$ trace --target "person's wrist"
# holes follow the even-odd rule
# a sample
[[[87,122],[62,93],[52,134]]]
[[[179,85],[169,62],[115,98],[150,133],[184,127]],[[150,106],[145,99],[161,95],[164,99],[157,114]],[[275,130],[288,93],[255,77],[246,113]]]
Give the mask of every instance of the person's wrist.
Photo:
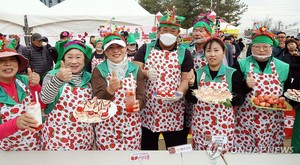
[[[108,85],[107,90],[107,92],[112,95],[114,94],[114,92]]]

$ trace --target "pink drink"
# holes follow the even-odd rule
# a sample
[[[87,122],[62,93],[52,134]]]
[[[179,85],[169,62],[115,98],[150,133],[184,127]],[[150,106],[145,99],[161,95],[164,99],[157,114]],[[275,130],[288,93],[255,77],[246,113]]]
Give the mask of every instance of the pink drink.
[[[133,109],[133,107],[135,103],[135,91],[133,90],[127,90],[125,95],[126,95],[125,101],[126,111],[129,112],[133,112],[134,107]]]

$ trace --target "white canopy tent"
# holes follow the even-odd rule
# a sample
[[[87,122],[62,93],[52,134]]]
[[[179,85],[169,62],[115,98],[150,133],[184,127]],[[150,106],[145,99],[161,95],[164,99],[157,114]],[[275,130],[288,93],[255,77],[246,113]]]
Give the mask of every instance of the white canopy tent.
[[[25,20],[24,17],[26,14],[29,18],[32,15],[39,15],[47,12],[50,9],[38,0],[9,0],[3,1],[5,0],[1,1],[1,5],[2,7],[0,11],[0,24],[1,24],[0,28],[0,32],[4,34],[16,34],[21,36],[24,35]],[[32,24],[35,20],[31,20]],[[21,42],[25,42],[22,39]]]
[[[104,0],[66,0],[61,3],[54,6],[50,9],[48,14],[38,15],[31,15],[29,18],[29,27],[33,28],[33,32],[38,32],[43,35],[48,36],[49,42],[52,44],[59,39],[60,32],[65,30],[69,31],[75,35],[82,34],[86,32],[90,35],[98,35],[98,29],[100,25],[103,25],[113,18],[114,18],[113,22],[118,26],[150,26],[154,25],[155,19],[155,15],[148,12],[143,8],[139,4],[132,0],[112,0],[108,1]]]

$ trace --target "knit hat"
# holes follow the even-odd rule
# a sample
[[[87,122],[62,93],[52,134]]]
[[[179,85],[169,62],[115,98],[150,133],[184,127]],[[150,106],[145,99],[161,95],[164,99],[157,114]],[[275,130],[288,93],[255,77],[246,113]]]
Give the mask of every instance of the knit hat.
[[[77,49],[84,53],[85,57],[89,60],[86,61],[89,61],[91,59],[92,55],[92,48],[91,48],[85,44],[79,41],[75,40],[64,40],[66,41],[61,41],[57,42],[56,47],[58,53],[58,57],[57,62],[55,68],[56,69],[60,68],[61,62],[61,61],[66,53],[71,49]]]
[[[136,43],[136,39],[134,34],[130,34],[127,39],[127,44],[135,44]]]
[[[111,33],[109,34],[104,38],[103,43],[103,50],[105,51],[109,46],[113,44],[117,44],[123,47],[127,46],[126,45],[126,42],[124,38],[118,34],[116,33]]]
[[[211,19],[207,18],[203,18],[201,19],[197,22],[194,24],[193,28],[197,28],[201,27],[199,28],[204,28],[206,29],[208,33],[212,34],[213,21]]]
[[[176,16],[175,13],[175,8],[174,6],[172,11],[171,13],[168,9],[166,12],[166,15],[162,16],[160,19],[160,23],[158,27],[170,27],[178,29],[180,28],[182,23],[186,18],[182,16]]]
[[[5,37],[3,35],[0,39],[0,58],[15,56],[18,60],[18,72],[25,70],[28,66],[29,63],[27,57],[26,59],[23,55],[19,54],[13,49],[6,47],[7,42]]]
[[[252,38],[252,42],[251,42],[252,44],[263,43],[268,44],[275,47],[279,45],[278,41],[275,37],[275,34],[271,33],[273,32],[268,31],[266,27],[260,27],[258,31],[254,34]]]

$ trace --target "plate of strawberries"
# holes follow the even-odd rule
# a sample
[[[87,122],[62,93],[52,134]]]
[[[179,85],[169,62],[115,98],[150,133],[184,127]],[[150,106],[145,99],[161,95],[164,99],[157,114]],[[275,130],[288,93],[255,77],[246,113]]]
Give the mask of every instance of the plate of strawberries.
[[[153,97],[156,97],[154,98],[170,101],[176,101],[180,99],[181,97],[182,99],[183,94],[174,90],[173,90],[168,87],[161,87],[160,89],[159,87],[157,91],[153,93]]]
[[[117,106],[112,102],[110,100],[98,99],[95,97],[91,100],[89,100],[83,103],[78,104],[78,105],[74,113],[73,113],[76,120],[80,122],[91,123],[95,123],[100,122],[104,120],[106,120],[115,115],[117,111]]]
[[[256,92],[256,96],[253,98],[251,98],[251,104],[256,107],[259,108],[263,109],[274,110],[289,111],[293,109],[293,107],[288,103],[284,97],[279,97],[272,94],[261,94],[260,92]]]

